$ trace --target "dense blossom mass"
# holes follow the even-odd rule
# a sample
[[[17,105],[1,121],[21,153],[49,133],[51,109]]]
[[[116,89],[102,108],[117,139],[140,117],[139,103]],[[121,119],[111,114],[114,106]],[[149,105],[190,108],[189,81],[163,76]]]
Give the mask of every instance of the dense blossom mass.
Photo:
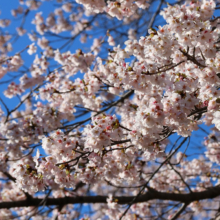
[[[19,0],[17,8],[12,10],[9,18],[0,18],[0,74],[2,89],[0,102],[0,219],[31,219],[35,220],[52,219],[69,219],[94,220],[109,219],[113,220],[168,219],[217,219],[219,214],[220,182],[219,170],[220,166],[220,30],[219,1],[209,0],[176,1],[124,0],[111,1],[99,0],[78,0],[74,1],[62,0]],[[19,25],[13,27],[13,22],[21,21]]]

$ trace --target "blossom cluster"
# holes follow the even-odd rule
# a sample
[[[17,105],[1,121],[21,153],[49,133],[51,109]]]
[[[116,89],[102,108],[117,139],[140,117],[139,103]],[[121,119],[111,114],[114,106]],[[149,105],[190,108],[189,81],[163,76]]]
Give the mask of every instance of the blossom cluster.
[[[131,27],[127,31],[127,38],[123,45],[116,46],[117,42],[113,29],[106,31],[106,37],[94,38],[89,49],[79,49],[75,52],[62,50],[78,37],[84,44],[89,37],[89,31],[93,24],[89,17],[107,13],[106,19],[120,22],[108,17],[115,17],[125,23],[133,24],[133,19],[150,6],[150,1],[142,0],[121,0],[115,1],[93,0],[76,0],[76,3],[58,0],[63,5],[47,16],[38,11],[32,20],[37,32],[27,33],[29,38],[33,43],[27,46],[24,50],[9,56],[12,47],[10,41],[12,35],[6,34],[0,38],[0,78],[9,75],[11,80],[4,92],[5,98],[18,98],[19,102],[14,109],[9,108],[1,97],[0,116],[0,176],[1,180],[0,202],[19,201],[44,194],[46,203],[48,197],[57,199],[66,197],[89,196],[106,196],[106,204],[93,204],[92,206],[96,213],[91,219],[105,219],[106,215],[111,219],[120,219],[124,209],[115,198],[135,197],[149,192],[183,194],[198,193],[219,185],[218,167],[220,163],[220,49],[219,39],[220,33],[219,18],[214,18],[213,13],[216,7],[216,2],[212,0],[194,1],[187,1],[183,4],[169,5],[160,12],[166,22],[164,26],[149,29],[147,35],[139,37],[139,32]],[[171,203],[165,201],[161,207],[157,205],[156,199],[148,199],[142,203],[133,203],[123,218],[132,220],[149,216],[155,218],[153,209],[164,215],[163,205],[170,207]],[[197,131],[202,123],[215,126],[203,142],[204,156],[192,157],[188,149],[192,132]],[[188,207],[182,218],[189,219],[191,211],[200,217],[213,217],[213,212],[205,212],[207,205],[206,201],[198,202],[193,201]],[[73,210],[74,205],[66,205],[53,209],[53,214],[59,219],[69,219],[80,218],[80,214]],[[20,0],[20,4],[24,6],[13,10],[11,14],[15,17],[38,9],[43,1]],[[40,215],[28,208],[21,209],[0,210],[0,218],[7,219],[15,213],[21,215],[32,214],[34,219],[42,219]],[[59,48],[54,48],[52,38],[57,36],[68,42]],[[24,51],[34,59],[29,68],[25,67]],[[22,25],[16,29],[19,37],[26,35],[26,31]],[[180,136],[172,146],[168,139],[174,133]],[[111,47],[104,59],[101,55],[104,46]],[[0,26],[5,29],[9,23],[0,20]],[[213,208],[218,206],[218,198],[212,201]],[[166,214],[166,219],[172,219],[174,215],[172,210],[170,215]],[[73,14],[75,3],[79,14]],[[69,31],[71,36],[59,34]],[[182,138],[182,142],[177,148],[177,142]],[[37,53],[41,49],[41,56]],[[83,219],[89,219],[86,215]]]
[[[145,9],[150,6],[149,5],[148,0],[140,0],[132,1],[134,0],[129,0],[123,1],[125,0],[111,1],[107,1],[107,5],[104,0],[97,0],[93,1],[89,0],[76,0],[76,2],[83,5],[87,10],[97,13],[104,12],[104,11],[108,13],[110,16],[115,17],[120,20],[124,17],[128,17],[134,14],[137,9],[140,8]]]

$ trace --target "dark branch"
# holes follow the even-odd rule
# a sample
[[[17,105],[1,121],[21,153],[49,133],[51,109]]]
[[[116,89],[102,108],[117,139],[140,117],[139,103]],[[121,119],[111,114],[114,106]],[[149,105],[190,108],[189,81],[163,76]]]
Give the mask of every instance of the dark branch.
[[[140,196],[133,201],[134,199],[137,196],[124,196],[114,197],[115,200],[118,201],[118,204],[127,204],[131,202],[135,203],[139,203],[148,202],[148,201],[157,199],[161,200],[181,202],[181,203],[188,204],[192,202],[207,199],[211,199],[215,198],[220,195],[220,189],[219,185],[214,187],[210,188],[201,192],[196,192],[185,194],[172,193],[160,192],[153,190],[149,191],[143,195]],[[107,200],[108,196],[79,196],[77,197],[52,198],[49,198],[45,201],[45,205],[48,206],[55,205],[59,206],[61,204],[65,205],[70,204],[84,204],[107,203]],[[31,199],[19,201],[15,201],[5,202],[0,203],[0,209],[6,208],[23,207],[36,206],[40,206],[42,201],[42,199],[36,198],[31,198]]]

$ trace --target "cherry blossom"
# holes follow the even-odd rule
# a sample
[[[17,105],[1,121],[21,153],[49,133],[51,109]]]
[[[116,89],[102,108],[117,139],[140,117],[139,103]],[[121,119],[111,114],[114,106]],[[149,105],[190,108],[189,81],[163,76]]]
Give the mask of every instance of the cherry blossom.
[[[218,13],[220,2],[212,0],[190,1],[174,1],[171,5],[164,1],[158,1],[158,9],[151,0],[121,0],[113,1],[83,0],[69,1],[57,0],[55,5],[53,1],[19,0],[19,6],[11,9],[11,16],[22,20],[13,33],[10,28],[14,21],[6,18],[0,19],[0,78],[3,91],[0,100],[0,219],[24,218],[37,219],[94,219],[129,220],[146,218],[153,219],[216,219],[219,214],[220,116],[220,30]],[[25,46],[16,51],[15,50],[23,38]]]

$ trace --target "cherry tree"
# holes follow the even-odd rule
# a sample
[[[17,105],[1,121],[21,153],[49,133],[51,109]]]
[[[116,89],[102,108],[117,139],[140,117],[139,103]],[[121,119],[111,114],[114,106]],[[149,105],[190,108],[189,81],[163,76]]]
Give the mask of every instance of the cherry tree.
[[[50,219],[59,220],[63,219],[98,220],[104,219],[119,220],[164,219],[218,219],[220,213],[220,30],[219,1],[209,0],[174,1],[128,0],[18,0],[19,6],[11,9],[11,17],[0,19],[0,81],[2,93],[0,99],[0,219],[25,219],[42,220]]]

